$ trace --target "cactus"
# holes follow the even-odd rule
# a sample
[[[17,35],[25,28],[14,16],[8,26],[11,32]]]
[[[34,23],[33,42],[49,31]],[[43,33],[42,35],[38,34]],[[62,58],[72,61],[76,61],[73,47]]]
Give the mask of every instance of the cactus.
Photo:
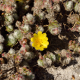
[[[65,10],[67,11],[71,11],[73,8],[73,1],[66,1],[64,4]]]
[[[74,24],[79,21],[79,15],[77,14],[71,14],[73,15],[69,15],[67,18],[67,21],[70,25],[70,23],[73,24]]]
[[[4,38],[0,33],[0,43],[3,43],[5,39]]]
[[[71,30],[73,32],[80,32],[80,21],[76,22],[74,26],[71,28],[68,29]]]
[[[3,49],[3,44],[0,44],[0,55],[2,53]]]
[[[16,73],[16,74],[11,75],[10,78],[12,80],[25,80],[25,77],[21,74]]]
[[[23,57],[25,59],[28,61],[31,61],[35,56],[33,52],[26,52]]]
[[[17,40],[16,39],[13,35],[14,34],[10,34],[9,36],[8,34],[7,45],[10,46],[14,46],[15,45]]]
[[[80,9],[79,5],[80,7],[80,2],[78,3],[76,3],[74,8],[75,12],[76,12],[80,13]]]
[[[49,24],[48,28],[49,32],[53,35],[57,35],[60,34],[61,30],[61,27],[60,26],[62,25],[58,24],[58,22],[56,20],[55,21]]]
[[[12,48],[11,47],[7,54],[8,58],[13,57],[15,54],[15,50]]]
[[[12,24],[14,20],[13,15],[5,13],[5,25],[9,25]]]
[[[33,15],[29,13],[27,13],[26,16],[23,16],[23,23],[26,24],[33,24],[35,21],[35,19]]]
[[[23,58],[22,59],[22,54],[18,53],[14,55],[14,57],[16,65],[19,65],[21,62]]]
[[[31,31],[31,29],[30,25],[26,24],[24,25],[22,25],[21,29],[23,30],[20,30],[24,33],[27,33]]]
[[[8,32],[12,32],[13,30],[13,26],[12,25],[8,25],[7,27],[6,25],[6,31]]]
[[[19,72],[24,75],[30,80],[32,80],[36,77],[35,76],[30,70],[25,67],[27,66],[22,66],[24,67],[19,67]]]
[[[16,31],[15,29],[13,34],[14,38],[18,39],[19,41],[21,39],[23,35],[22,34],[20,30],[16,29]]]
[[[52,63],[56,61],[56,57],[53,53],[49,52],[46,52],[48,53],[42,56],[40,53],[39,58],[37,61],[38,65],[39,66],[45,68],[52,65]]]
[[[44,30],[44,29],[41,25],[37,26],[39,25],[36,25],[36,29],[35,33],[39,33],[37,32],[39,31],[43,32]]]

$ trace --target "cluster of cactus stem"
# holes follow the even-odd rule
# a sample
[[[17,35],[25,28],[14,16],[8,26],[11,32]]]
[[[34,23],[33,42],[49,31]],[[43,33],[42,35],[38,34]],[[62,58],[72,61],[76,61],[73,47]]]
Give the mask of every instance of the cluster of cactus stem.
[[[32,61],[30,60],[34,58],[34,56],[31,52],[27,52],[27,50],[25,54],[25,51],[23,55],[22,53],[24,52],[21,53],[22,50],[18,51],[18,53],[16,53],[14,49],[11,48],[8,52],[9,53],[2,53],[2,59],[1,57],[0,60],[1,64],[4,64],[4,59],[3,58],[6,58],[8,60],[11,58],[13,58],[16,65],[15,65],[17,69],[17,72],[21,74],[15,74],[10,77],[11,79],[12,80],[16,79],[17,80],[16,77],[17,79],[18,75],[22,75],[24,78],[24,79],[20,79],[22,80],[25,80],[25,78],[24,76],[27,76],[25,77],[29,79],[30,80],[31,80],[35,78],[35,76],[30,69],[27,69],[28,63],[28,62]],[[24,62],[23,66],[24,64],[25,66],[17,68],[24,58],[26,61],[26,66]],[[20,77],[19,76],[19,78],[20,78]]]
[[[39,59],[37,61],[38,65],[45,68],[51,66],[53,62],[54,63],[56,60],[56,56],[51,52],[48,52],[42,56],[39,52]]]
[[[52,22],[51,22],[48,27],[49,32],[53,35],[57,35],[61,33],[61,26],[56,20]]]
[[[17,71],[8,78],[11,80],[24,80],[28,79],[30,80],[34,80],[35,76],[35,75],[32,71],[31,66],[30,68],[29,63],[31,63],[33,59],[38,58],[40,58],[36,61],[38,65],[39,66],[45,68],[49,67],[50,66],[55,64],[56,63],[61,63],[61,66],[64,66],[69,64],[74,57],[73,55],[76,54],[80,54],[80,38],[79,36],[77,44],[75,40],[70,40],[68,44],[68,49],[64,49],[60,50],[58,49],[53,52],[49,51],[49,49],[47,49],[45,54],[42,55],[41,51],[39,51],[32,47],[32,45],[31,38],[32,38],[34,33],[36,33],[36,35],[39,31],[47,33],[47,32],[54,37],[60,35],[63,30],[63,23],[60,23],[57,19],[56,15],[60,13],[61,9],[60,3],[62,3],[63,6],[66,12],[71,12],[67,17],[66,20],[68,24],[67,25],[72,25],[72,27],[70,26],[68,29],[69,31],[74,32],[80,32],[80,16],[79,18],[80,10],[80,0],[68,0],[70,1],[62,0],[34,0],[34,5],[31,9],[31,10],[33,13],[33,14],[29,11],[28,13],[28,10],[30,6],[31,0],[10,0],[11,1],[5,0],[1,0],[0,3],[0,9],[2,12],[1,17],[5,19],[2,19],[2,20],[4,23],[1,22],[0,28],[1,27],[5,27],[5,30],[3,30],[7,33],[5,35],[0,32],[0,56],[1,54],[0,60],[0,64],[5,64],[5,62],[4,58],[8,59],[6,60],[14,59],[15,66]],[[22,13],[21,10],[19,14],[19,12],[17,12],[18,7],[20,10],[20,6],[23,8]],[[20,48],[16,50],[14,47],[17,45],[21,46],[20,47]],[[9,49],[7,50],[4,48],[8,47]],[[74,13],[73,13],[70,11],[74,10]],[[47,24],[44,24],[46,20]],[[20,64],[23,64],[23,66],[20,66]],[[18,3],[16,2],[18,1]],[[19,4],[19,8],[18,6]]]
[[[65,66],[69,64],[71,61],[71,59],[72,61],[74,56],[72,55],[76,54],[80,54],[80,36],[78,39],[78,43],[77,43],[74,41],[70,40],[68,44],[68,49],[56,50],[55,49],[54,53],[50,52],[48,52],[42,56],[39,52],[39,59],[37,61],[38,65],[41,67],[45,68],[51,66],[53,64],[55,63],[53,62],[60,62],[61,64],[61,66]]]

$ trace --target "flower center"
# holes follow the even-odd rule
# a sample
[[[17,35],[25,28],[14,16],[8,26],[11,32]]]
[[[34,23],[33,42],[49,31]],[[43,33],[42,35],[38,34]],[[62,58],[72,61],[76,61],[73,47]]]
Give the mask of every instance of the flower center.
[[[44,45],[41,44],[43,43],[41,39],[37,39],[39,40],[36,40],[36,44],[40,46],[40,47]]]

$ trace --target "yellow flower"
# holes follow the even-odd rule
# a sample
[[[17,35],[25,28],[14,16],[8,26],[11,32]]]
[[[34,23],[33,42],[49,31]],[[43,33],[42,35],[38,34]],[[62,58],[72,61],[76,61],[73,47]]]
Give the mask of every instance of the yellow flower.
[[[45,47],[46,48],[47,48],[49,44],[48,39],[46,36],[46,33],[41,34],[43,33],[40,31],[39,30],[38,34],[34,33],[33,36],[35,36],[31,38],[32,43],[33,41],[32,46],[35,47],[36,51],[37,50],[43,51]]]

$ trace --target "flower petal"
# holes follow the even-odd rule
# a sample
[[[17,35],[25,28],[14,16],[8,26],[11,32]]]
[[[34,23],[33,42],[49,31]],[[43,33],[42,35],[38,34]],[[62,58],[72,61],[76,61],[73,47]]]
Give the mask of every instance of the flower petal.
[[[33,42],[33,38],[31,38],[32,43]]]
[[[35,38],[37,35],[36,33],[33,34]]]
[[[43,36],[46,37],[46,33],[43,33]]]
[[[40,51],[43,51],[45,49],[42,47],[41,46]]]
[[[35,47],[36,50],[39,50],[39,47]]]
[[[40,30],[38,33],[39,37],[42,33]]]
[[[35,47],[34,43],[32,43],[32,46]]]

